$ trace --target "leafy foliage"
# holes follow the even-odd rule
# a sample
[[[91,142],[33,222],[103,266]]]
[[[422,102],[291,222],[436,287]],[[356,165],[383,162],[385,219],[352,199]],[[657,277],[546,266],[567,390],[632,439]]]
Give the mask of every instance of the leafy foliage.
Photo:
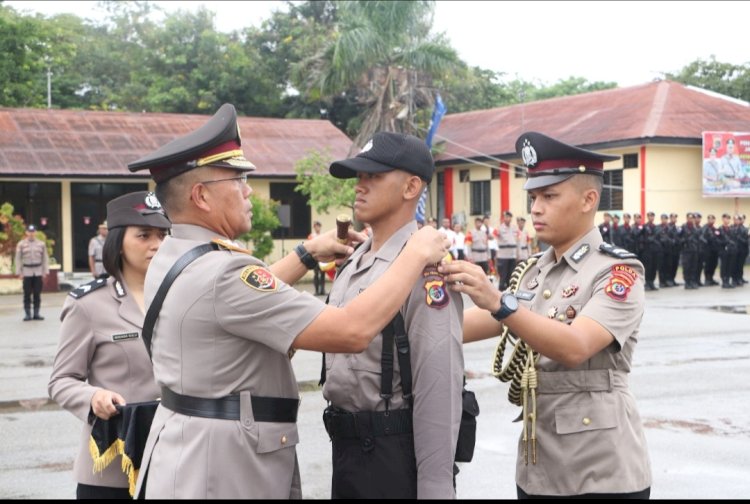
[[[328,169],[332,161],[329,151],[321,152],[314,150],[295,164],[296,177],[298,184],[294,189],[309,197],[310,206],[320,213],[327,214],[331,207],[336,208],[347,207],[353,209],[355,194],[354,187],[356,183],[355,179],[338,179],[330,176]]]
[[[253,255],[262,260],[272,252],[274,247],[273,240],[271,233],[281,224],[277,214],[278,202],[274,200],[266,199],[252,193],[249,198],[252,205],[252,229],[239,238],[245,241],[251,241],[253,245]]]

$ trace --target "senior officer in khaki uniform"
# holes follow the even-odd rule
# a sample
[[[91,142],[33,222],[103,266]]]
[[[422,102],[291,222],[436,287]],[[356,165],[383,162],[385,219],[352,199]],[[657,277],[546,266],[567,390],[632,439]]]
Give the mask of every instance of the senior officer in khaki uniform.
[[[49,272],[49,262],[47,249],[44,242],[36,238],[36,226],[28,225],[26,229],[25,237],[16,245],[15,264],[16,272],[23,282],[23,300],[25,316],[24,321],[32,320],[31,307],[33,297],[33,320],[45,320],[40,314],[41,296],[44,278]]]
[[[515,292],[497,293],[474,266],[459,261],[439,267],[449,282],[460,282],[451,289],[469,294],[477,306],[464,313],[464,337],[467,342],[499,334],[504,326],[541,356],[528,370],[528,377],[536,376],[537,385],[532,395],[533,383],[521,392],[528,399],[523,419],[524,433],[519,444],[516,477],[519,497],[538,496],[586,496],[646,498],[650,495],[651,469],[642,422],[627,382],[644,308],[644,269],[633,254],[605,243],[593,221],[601,195],[603,163],[618,158],[570,146],[534,131],[520,135],[515,148],[528,168],[527,189],[531,195],[533,224],[539,238],[551,245],[522,276]]]
[[[229,499],[302,497],[295,446],[299,441],[296,422],[299,393],[290,360],[293,349],[335,352],[361,352],[398,310],[426,265],[442,259],[450,244],[436,229],[427,227],[414,234],[392,267],[373,286],[344,308],[329,307],[311,295],[289,287],[317,263],[332,261],[335,253],[351,254],[351,246],[337,242],[334,230],[306,242],[270,267],[231,241],[251,228],[250,188],[245,173],[255,168],[243,155],[235,108],[225,103],[203,127],[128,165],[131,172],[148,168],[157,184],[156,192],[173,224],[172,235],[167,237],[149,267],[145,287],[146,306],[151,306],[167,273],[180,258],[197,246],[213,242],[218,249],[196,258],[176,278],[165,298],[153,330],[152,355],[155,377],[161,389],[161,398],[146,445],[136,492],[145,489],[145,498],[176,498]],[[348,239],[364,241],[365,237],[351,230]]]
[[[116,455],[114,460],[100,460],[95,465],[90,448],[93,416],[106,420],[117,414],[115,406],[154,400],[161,394],[155,382],[150,359],[141,338],[144,319],[143,287],[148,265],[171,225],[153,193],[140,191],[123,195],[108,202],[107,209],[110,231],[102,251],[102,260],[110,279],[97,279],[71,291],[64,304],[61,315],[60,339],[48,387],[49,397],[83,421],[79,453],[74,463],[73,474],[77,482],[77,498],[82,499],[115,498],[128,499],[135,487],[136,471],[123,472],[122,456]]]
[[[326,354],[323,395],[331,403],[324,416],[332,444],[332,498],[406,498],[455,499],[454,460],[461,415],[461,395],[463,380],[462,326],[463,302],[461,295],[451,294],[434,264],[424,269],[420,279],[409,285],[411,293],[399,311],[408,341],[408,362],[394,358],[394,344],[399,347],[396,356],[405,349],[382,333],[362,353]],[[356,157],[335,162],[330,167],[330,173],[337,178],[357,178],[354,213],[357,220],[371,224],[373,236],[360,246],[342,267],[333,284],[329,299],[331,306],[346,306],[385,272],[398,256],[410,235],[417,230],[415,215],[417,203],[425,185],[432,180],[434,164],[428,145],[415,136],[379,131]],[[405,373],[402,364],[411,370]]]

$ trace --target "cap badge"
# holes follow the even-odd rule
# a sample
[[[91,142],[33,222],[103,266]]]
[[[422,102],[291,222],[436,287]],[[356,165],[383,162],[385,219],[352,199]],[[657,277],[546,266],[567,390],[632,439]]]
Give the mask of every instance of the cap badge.
[[[578,172],[584,173],[586,171],[586,167],[583,165],[579,165],[578,170],[580,171]]]
[[[534,166],[537,162],[537,154],[534,148],[528,139],[525,139],[523,145],[521,153],[523,161],[526,166]]]
[[[369,151],[373,146],[373,141],[371,140],[369,140],[363,147],[361,151],[360,150],[360,154]]]
[[[146,196],[144,200],[145,205],[150,209],[154,210],[163,208],[160,203],[156,196],[153,192],[149,192]]]

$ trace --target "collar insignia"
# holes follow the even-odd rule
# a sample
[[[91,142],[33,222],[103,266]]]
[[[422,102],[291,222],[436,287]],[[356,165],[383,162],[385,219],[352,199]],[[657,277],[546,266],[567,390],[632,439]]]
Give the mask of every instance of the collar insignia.
[[[582,244],[571,256],[571,258],[574,262],[578,263],[579,261],[585,257],[590,250],[590,246],[587,244]]]

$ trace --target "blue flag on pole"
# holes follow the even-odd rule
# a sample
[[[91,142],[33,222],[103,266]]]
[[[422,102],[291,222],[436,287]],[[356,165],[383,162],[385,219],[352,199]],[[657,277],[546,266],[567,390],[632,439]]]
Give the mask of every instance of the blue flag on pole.
[[[437,93],[434,107],[428,132],[425,140],[428,147],[432,147],[434,135],[442,118],[446,114],[447,109],[441,98],[439,93]],[[415,217],[418,222],[424,223],[425,219],[425,214],[427,194],[427,187],[425,189],[420,197],[417,207]]]

